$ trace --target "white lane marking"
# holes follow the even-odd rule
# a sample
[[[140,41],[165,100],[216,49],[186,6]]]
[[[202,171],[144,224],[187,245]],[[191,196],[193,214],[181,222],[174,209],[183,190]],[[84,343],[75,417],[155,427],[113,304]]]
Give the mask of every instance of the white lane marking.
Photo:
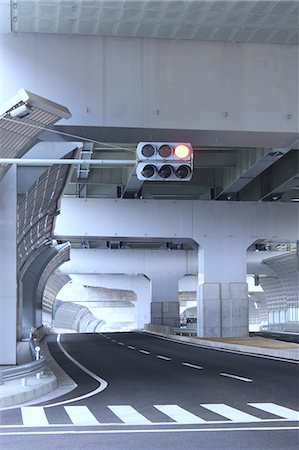
[[[45,426],[49,426],[49,423],[44,410],[43,407],[21,407],[21,412],[23,423],[25,426],[34,427],[38,426],[39,427]]]
[[[161,411],[161,412],[180,424],[196,424],[205,422],[204,420],[188,411],[184,409],[177,405],[154,405],[154,407]]]
[[[220,415],[229,419],[230,420],[237,422],[247,422],[260,421],[263,420],[255,416],[248,414],[237,409],[229,406],[225,404],[202,404],[199,406],[201,406]]]
[[[157,355],[157,358],[164,360],[169,361],[172,359],[170,358],[165,356],[159,355]]]
[[[295,410],[275,404],[276,403],[248,403],[248,405],[252,406],[259,409],[270,413],[281,417],[286,419],[295,420],[299,420],[299,412]]]
[[[136,350],[134,349],[137,349],[133,346],[126,346],[130,349]]]
[[[99,384],[98,388],[81,396],[73,398],[72,399],[54,403],[53,404],[45,405],[44,408],[47,408],[56,406],[70,403],[90,397],[96,395],[106,389],[109,383],[97,375],[95,374],[85,367],[69,354],[62,345],[61,342],[61,337],[60,333],[57,337],[57,342],[61,350],[67,358],[71,361],[78,367],[92,378],[98,382]]]
[[[99,423],[95,417],[88,408],[89,407],[83,406],[65,406],[64,408],[71,420],[74,425],[99,425]]]
[[[203,369],[203,367],[195,365],[190,363],[185,362],[183,363],[182,364],[182,365],[192,368],[199,369]]]
[[[121,419],[124,423],[129,424],[139,425],[144,424],[151,424],[153,423],[133,408],[132,406],[128,405],[108,405],[108,407],[117,417]]]
[[[238,350],[234,350],[226,348],[213,347],[213,345],[205,345],[205,343],[199,339],[199,342],[194,343],[185,341],[178,339],[181,336],[174,336],[171,338],[156,335],[148,331],[139,331],[139,333],[145,334],[157,339],[166,340],[173,343],[184,345],[212,350],[240,355],[240,354],[256,358],[267,359],[278,361],[280,361],[291,364],[299,364],[299,360],[292,360],[280,357],[273,356],[253,353],[246,351],[248,352]]]
[[[138,351],[141,352],[141,353],[149,355],[150,353],[151,352],[142,349]]]
[[[299,430],[299,426],[267,426],[263,427],[239,427],[231,428],[233,427],[215,428],[210,427],[208,428],[181,428],[151,429],[138,429],[100,430],[74,430],[52,431],[8,432],[1,432],[0,436],[14,436],[37,435],[73,435],[104,434],[109,434],[154,433],[179,433],[202,432],[233,432],[256,431],[270,431],[295,430]]]
[[[220,373],[221,376],[227,377],[235,379],[246,382],[253,382],[253,380],[248,378],[242,377],[236,375],[224,373]]]
[[[126,345],[122,342],[118,342],[118,344],[123,346]]]

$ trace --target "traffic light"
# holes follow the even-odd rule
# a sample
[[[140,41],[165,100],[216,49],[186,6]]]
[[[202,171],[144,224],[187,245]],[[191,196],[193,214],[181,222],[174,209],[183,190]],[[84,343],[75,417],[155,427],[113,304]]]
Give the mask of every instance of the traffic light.
[[[190,143],[147,142],[140,142],[137,147],[136,155],[137,163],[136,173],[139,180],[148,181],[190,181],[193,171],[193,150]]]

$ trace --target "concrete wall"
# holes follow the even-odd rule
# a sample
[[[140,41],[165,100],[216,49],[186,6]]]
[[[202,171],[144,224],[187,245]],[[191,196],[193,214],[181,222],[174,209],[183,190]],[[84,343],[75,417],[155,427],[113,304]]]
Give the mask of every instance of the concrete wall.
[[[233,246],[236,240],[246,249],[258,239],[270,239],[274,241],[288,241],[293,242],[299,239],[299,205],[286,203],[220,202],[190,201],[150,200],[115,200],[64,198],[61,204],[61,213],[56,220],[55,236],[98,236],[129,237],[192,238],[204,247],[206,242],[217,239],[220,243],[222,239],[229,240]]]
[[[12,167],[6,174],[0,183],[0,313],[0,364],[16,364],[16,352],[17,320],[16,316],[17,312],[17,276],[16,243],[16,167]]]
[[[1,73],[0,94],[0,103],[13,95],[18,88],[23,87],[68,106],[73,116],[67,123],[81,125],[170,128],[266,131],[298,131],[298,48],[294,46],[191,41],[162,39],[151,39],[33,34],[1,35],[0,50],[5,71]]]

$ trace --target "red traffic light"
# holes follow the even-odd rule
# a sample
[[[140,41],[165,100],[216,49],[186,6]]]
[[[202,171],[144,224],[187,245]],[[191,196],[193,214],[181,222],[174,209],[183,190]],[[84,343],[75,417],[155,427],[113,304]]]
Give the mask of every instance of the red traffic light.
[[[189,157],[191,153],[191,149],[186,145],[184,144],[180,144],[175,147],[174,152],[175,156],[181,159],[184,159]]]

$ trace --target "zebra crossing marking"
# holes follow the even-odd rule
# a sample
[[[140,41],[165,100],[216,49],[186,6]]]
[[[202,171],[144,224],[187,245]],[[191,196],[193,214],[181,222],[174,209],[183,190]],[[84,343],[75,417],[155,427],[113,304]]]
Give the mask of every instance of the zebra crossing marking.
[[[230,420],[238,422],[245,422],[260,421],[263,420],[255,416],[251,415],[232,407],[225,404],[201,404],[201,406],[224,417],[225,417]]]
[[[299,412],[295,410],[278,405],[274,403],[248,403],[248,405],[262,410],[289,420],[299,420]]]
[[[133,406],[127,405],[108,405],[108,408],[124,422],[124,423],[129,424],[141,424],[139,425],[148,424],[152,424],[152,422],[145,417],[132,407]]]
[[[87,406],[65,406],[64,408],[73,424],[76,425],[99,425],[99,423],[95,417],[91,412]]]
[[[48,426],[49,424],[48,420],[43,407],[22,407],[21,410],[22,417],[23,423],[26,426],[31,427],[40,426]]]
[[[175,422],[154,422],[150,420],[130,405],[106,405],[124,425],[147,425],[174,424],[198,424],[224,422],[220,419],[207,420],[175,404],[165,404],[163,405],[153,405],[153,407]],[[259,422],[288,420],[299,421],[299,411],[272,403],[246,403],[251,407],[276,415],[278,418],[263,419],[223,403],[217,404],[199,404],[197,405],[213,412],[231,422]],[[99,422],[88,406],[76,406],[62,406],[72,423],[64,425],[90,426],[95,426],[108,425],[106,422]],[[49,424],[47,416],[45,412],[46,408],[37,406],[28,406],[20,408],[22,419],[23,427],[35,427],[60,426],[62,424]],[[114,422],[109,425],[119,425],[120,423]],[[0,425],[1,429],[6,425]]]
[[[154,407],[172,419],[176,422],[180,424],[194,424],[203,423],[206,421],[177,405],[154,405]]]

